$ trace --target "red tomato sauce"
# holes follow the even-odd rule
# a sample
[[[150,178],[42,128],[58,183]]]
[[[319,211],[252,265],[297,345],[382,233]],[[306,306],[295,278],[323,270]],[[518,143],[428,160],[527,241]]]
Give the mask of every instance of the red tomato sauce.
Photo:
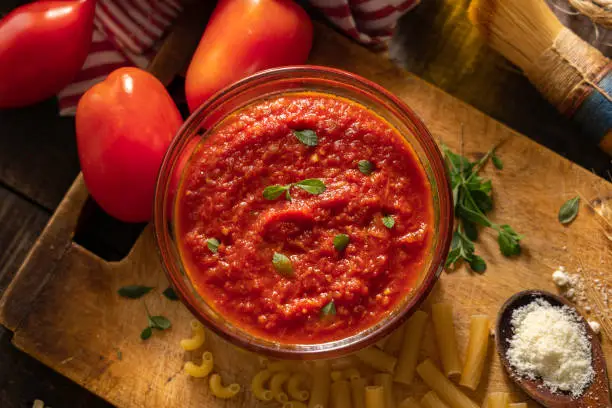
[[[347,337],[375,324],[411,292],[424,266],[432,241],[433,208],[431,189],[424,170],[409,145],[390,124],[372,111],[347,99],[316,93],[295,93],[258,102],[231,115],[220,123],[197,149],[185,170],[179,192],[176,218],[180,252],[188,273],[201,296],[216,310],[234,324],[255,335],[286,344],[318,343]],[[321,194],[312,194],[295,186],[290,189],[291,201],[283,194],[273,201],[263,197],[263,190],[270,185],[285,185],[312,178],[320,179],[327,187]],[[272,261],[275,252],[290,258],[293,275],[279,274]],[[309,147],[299,141],[293,130],[313,130],[318,138],[318,145]],[[349,243],[341,252],[334,247],[333,239],[338,234],[349,235]],[[363,174],[357,164],[362,160],[369,160],[375,167],[370,175]],[[209,249],[208,240],[213,238],[221,242],[216,250]],[[382,223],[385,216],[392,216],[394,224],[390,229]]]

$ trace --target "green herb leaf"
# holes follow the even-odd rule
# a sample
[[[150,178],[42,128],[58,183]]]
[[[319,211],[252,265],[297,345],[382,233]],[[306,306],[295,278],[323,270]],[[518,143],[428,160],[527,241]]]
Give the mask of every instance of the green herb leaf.
[[[179,298],[176,293],[174,289],[172,287],[168,287],[162,292],[164,296],[170,300],[175,301],[179,300]]]
[[[339,251],[343,251],[345,249],[349,242],[349,236],[345,234],[339,234],[334,237],[333,242],[334,247]]]
[[[321,310],[321,317],[335,316],[336,314],[336,309],[335,304],[333,300],[332,300],[324,306]]]
[[[472,259],[469,263],[471,268],[474,272],[482,273],[486,271],[487,266],[485,260],[484,262],[483,258],[477,255],[474,255]]]
[[[143,329],[140,335],[140,337],[142,340],[146,340],[150,338],[152,334],[152,331],[151,327],[145,327],[147,328]]]
[[[460,203],[457,209],[457,212],[460,217],[471,222],[482,225],[486,227],[491,227],[492,223],[488,219],[487,217],[479,212],[469,209],[464,205]]]
[[[166,317],[162,316],[148,316],[149,324],[149,328],[154,328],[160,330],[165,330],[170,328],[171,327],[171,323]]]
[[[492,157],[492,161],[494,165],[498,170],[502,170],[504,166],[502,161],[498,156],[494,155]]]
[[[395,221],[392,215],[385,215],[384,217],[383,215],[382,221],[385,227],[386,227],[389,229],[393,228],[395,224]]]
[[[515,232],[509,225],[503,225],[499,227],[498,243],[501,251],[504,256],[509,257],[515,255],[521,254],[521,248],[519,242],[523,237]]]
[[[122,360],[122,354],[121,350],[117,349],[116,350],[117,359],[120,361]]]
[[[358,163],[358,167],[359,171],[365,175],[369,175],[373,172],[374,168],[373,164],[370,161],[366,160],[360,160]]]
[[[317,179],[306,179],[293,184],[297,187],[311,194],[317,195],[322,193],[326,190],[326,186],[321,180]]]
[[[478,230],[475,224],[469,221],[463,219],[462,223],[464,230],[466,236],[472,241],[476,241],[478,238]]]
[[[292,277],[295,275],[291,261],[286,255],[276,252],[273,255],[272,262],[274,267],[279,274],[286,277]]]
[[[289,189],[291,185],[273,185],[265,188],[263,192],[263,197],[268,200],[274,200],[281,196],[284,193],[289,190]]]
[[[578,214],[580,201],[580,197],[577,196],[565,202],[561,207],[558,214],[558,219],[560,223],[565,225],[570,223],[576,218]]]
[[[475,190],[470,192],[472,198],[478,208],[481,212],[485,214],[493,209],[493,202],[491,198],[488,194],[483,191],[479,190]]]
[[[292,131],[295,137],[303,144],[310,147],[317,146],[318,144],[318,138],[316,134],[313,130],[304,130],[296,131],[298,130],[294,130]]]
[[[130,285],[122,287],[118,290],[118,294],[123,297],[133,299],[137,299],[143,296],[151,291],[154,288],[152,287],[137,285]]]
[[[210,238],[205,242],[207,242],[207,246],[209,250],[213,253],[217,253],[218,252],[218,248],[220,244],[219,240],[218,240],[215,238]]]

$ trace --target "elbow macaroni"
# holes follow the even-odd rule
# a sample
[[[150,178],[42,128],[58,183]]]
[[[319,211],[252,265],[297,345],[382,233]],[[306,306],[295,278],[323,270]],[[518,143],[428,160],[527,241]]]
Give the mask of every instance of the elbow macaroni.
[[[301,372],[297,372],[292,375],[289,379],[287,383],[287,389],[289,396],[295,400],[300,401],[304,401],[308,400],[309,396],[309,392],[307,390],[303,390],[298,387],[305,382],[307,378],[306,374]]]
[[[185,363],[184,369],[187,374],[193,377],[197,378],[201,378],[205,377],[210,374],[213,368],[213,354],[207,351],[203,353],[202,361],[201,365],[197,365],[190,361],[190,362]]]
[[[277,401],[281,403],[284,403],[288,401],[287,394],[283,391],[282,386],[289,378],[291,374],[287,371],[282,371],[275,373],[272,377],[270,381],[270,389],[272,393],[272,397]]]
[[[191,326],[193,335],[192,338],[186,339],[181,340],[180,344],[182,348],[186,351],[192,351],[197,349],[203,345],[205,341],[205,333],[204,328],[200,322],[194,320],[191,322]]]
[[[268,381],[272,375],[272,371],[265,369],[256,374],[253,378],[251,384],[251,389],[256,398],[262,401],[268,401],[272,400],[273,396],[272,391],[264,387],[264,383]]]
[[[210,376],[209,382],[210,390],[217,398],[226,399],[234,397],[240,390],[240,385],[235,383],[228,385],[230,386],[224,387],[222,384],[220,375],[215,373]]]

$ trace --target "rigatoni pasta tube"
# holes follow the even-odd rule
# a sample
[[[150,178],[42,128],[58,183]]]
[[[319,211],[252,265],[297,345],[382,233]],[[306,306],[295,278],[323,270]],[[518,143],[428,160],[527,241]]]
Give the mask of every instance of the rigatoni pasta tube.
[[[440,398],[453,408],[479,408],[477,404],[470,399],[464,394],[448,379],[444,375],[433,363],[431,360],[428,359],[417,366],[416,370],[419,375],[429,387],[437,393]]]
[[[428,316],[424,311],[416,311],[410,318],[404,327],[404,335],[402,344],[394,377],[394,381],[408,385],[412,383],[415,374],[415,370],[417,363],[419,351]]]
[[[351,389],[351,393],[353,408],[365,408],[365,388],[367,383],[365,378],[355,378],[350,380]]]
[[[370,347],[356,352],[356,356],[365,363],[373,368],[384,372],[393,373],[397,362],[396,358],[375,347]]]
[[[349,382],[345,380],[342,380],[331,383],[331,408],[351,408],[351,398],[350,391]]]
[[[432,305],[432,318],[438,346],[442,362],[443,370],[446,376],[461,375],[461,365],[458,350],[454,325],[453,320],[452,305],[447,303],[440,303]]]
[[[327,408],[328,406],[330,383],[330,369],[327,361],[315,361],[314,367],[312,375],[313,379],[312,383],[311,394],[308,406],[310,408],[315,408],[319,407]]]
[[[423,408],[419,402],[412,397],[408,397],[399,404],[398,408]]]
[[[386,408],[395,408],[395,403],[393,397],[393,379],[391,374],[385,373],[378,373],[374,375],[373,381],[375,385],[382,386],[385,398],[385,404]]]
[[[433,391],[429,391],[421,400],[421,404],[423,408],[449,408],[447,404],[442,401],[437,394]]]
[[[487,354],[490,330],[490,319],[485,315],[473,315],[470,320],[470,331],[467,352],[459,384],[475,391],[478,386],[482,373]]]
[[[365,402],[366,408],[386,408],[385,403],[384,392],[383,387],[379,386],[366,386],[365,389]]]
[[[487,395],[487,408],[508,408],[509,402],[509,394],[504,392],[494,392]]]
[[[397,329],[389,336],[383,349],[387,353],[393,355],[397,355],[398,351],[400,350],[403,338],[404,332],[404,326],[401,326]]]
[[[520,402],[522,403],[511,403],[507,406],[510,408],[528,408],[528,404],[524,402]]]

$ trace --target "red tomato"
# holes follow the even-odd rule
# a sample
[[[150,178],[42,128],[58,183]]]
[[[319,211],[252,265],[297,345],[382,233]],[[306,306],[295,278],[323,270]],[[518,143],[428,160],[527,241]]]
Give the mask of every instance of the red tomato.
[[[302,64],[306,61],[312,44],[312,24],[306,12],[298,5],[290,0],[220,0],[213,13],[187,71],[185,88],[188,105],[192,112],[213,94],[222,88],[242,78],[262,70],[279,66]]]
[[[156,177],[166,150],[182,123],[180,113],[164,87],[153,75],[136,68],[120,68],[109,75],[107,79],[88,90],[79,101],[76,114],[76,129],[78,153],[86,185],[96,202],[109,214],[123,221],[130,222],[148,221],[151,217]]]
[[[34,2],[15,9],[0,21],[0,108],[25,106],[45,99],[54,95],[69,83],[80,70],[87,56],[92,37],[95,0],[76,0],[74,1],[48,1]]]

